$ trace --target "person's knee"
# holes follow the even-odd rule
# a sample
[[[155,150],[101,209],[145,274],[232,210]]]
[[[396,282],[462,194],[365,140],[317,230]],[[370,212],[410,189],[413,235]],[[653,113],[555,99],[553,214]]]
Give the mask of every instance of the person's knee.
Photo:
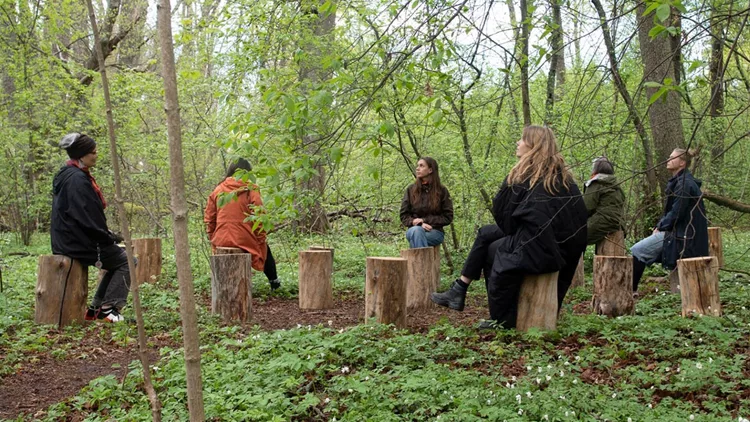
[[[426,231],[420,226],[413,226],[408,229],[406,233],[406,237],[410,239],[419,234],[422,234]]]

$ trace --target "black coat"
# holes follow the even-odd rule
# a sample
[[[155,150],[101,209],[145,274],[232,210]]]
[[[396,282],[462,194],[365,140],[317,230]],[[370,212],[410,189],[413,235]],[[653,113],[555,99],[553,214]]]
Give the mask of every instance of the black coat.
[[[103,249],[114,244],[115,240],[108,229],[103,205],[88,176],[83,170],[72,166],[63,166],[53,180],[53,200],[51,216],[51,242],[53,254],[65,255],[82,261],[88,265],[93,264],[97,259],[97,248]]]
[[[675,269],[677,259],[705,256],[709,254],[707,229],[708,225],[700,187],[701,182],[695,179],[688,169],[686,169],[669,179],[665,193],[667,197],[664,214],[657,226],[657,230],[665,232],[665,239],[662,254],[662,265],[668,269]]]
[[[580,191],[575,183],[571,182],[567,190],[559,179],[557,183],[557,191],[554,195],[547,193],[542,183],[538,183],[530,190],[528,183],[508,186],[506,179],[493,201],[493,213],[496,223],[505,235],[499,242],[493,265],[493,271],[502,272],[522,272],[526,274],[539,274],[559,271],[564,267],[578,261],[587,241],[587,211]]]

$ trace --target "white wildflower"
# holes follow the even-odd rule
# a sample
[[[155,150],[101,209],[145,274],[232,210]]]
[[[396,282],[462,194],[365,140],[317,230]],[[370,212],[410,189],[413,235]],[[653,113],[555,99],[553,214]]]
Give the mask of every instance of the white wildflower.
[[[710,364],[711,362],[712,364],[713,360],[710,356],[708,360]]]
[[[512,376],[511,379],[514,383],[517,379],[516,376]]]
[[[326,397],[324,401],[324,403],[328,403],[332,400],[328,397]]]
[[[695,419],[695,417],[692,413],[690,416],[689,414],[689,420],[691,420],[691,421]]]
[[[445,340],[447,341],[451,340],[450,339],[449,335],[448,338],[447,336]]]
[[[519,394],[515,396],[516,400],[520,405],[522,399],[522,398],[523,397]]]
[[[653,409],[651,408],[653,407],[651,403],[647,404],[647,406],[649,409]]]
[[[617,394],[615,393],[613,393],[611,397],[614,399],[616,398]]]
[[[518,415],[521,416],[519,415],[523,415],[523,410],[521,409],[518,410]]]
[[[348,366],[344,366],[341,368],[341,372],[344,373],[349,373],[350,369]]]
[[[328,325],[331,326],[333,325],[333,321],[332,320],[328,320]]]
[[[448,393],[446,389],[445,391],[444,389],[443,394],[446,394],[447,396]]]
[[[536,378],[536,383],[539,384],[541,383],[541,379],[540,378]]]
[[[561,370],[560,373],[559,377],[560,375],[560,377],[564,377],[564,371]]]
[[[549,375],[545,375],[547,376],[545,377],[547,381],[549,381],[553,378]]]
[[[367,381],[371,380],[370,379],[369,375],[368,377],[367,375],[364,380]]]
[[[528,366],[526,367],[527,371],[531,371],[532,369],[532,367],[530,366]]]
[[[574,379],[573,382],[573,384],[577,384],[578,380],[576,379]]]
[[[350,393],[353,393],[353,389],[348,389],[349,394]]]
[[[703,367],[703,365],[699,362],[697,363],[696,364],[696,368],[698,369],[702,369]]]
[[[487,405],[491,405],[491,401],[489,398],[487,401]]]
[[[562,395],[558,397],[560,398],[558,399],[565,400],[566,400],[566,397],[563,395]]]
[[[528,392],[527,390],[526,395],[528,398],[532,398],[532,394],[529,390]]]
[[[544,414],[546,415],[543,415],[543,420],[549,420],[548,414]]]

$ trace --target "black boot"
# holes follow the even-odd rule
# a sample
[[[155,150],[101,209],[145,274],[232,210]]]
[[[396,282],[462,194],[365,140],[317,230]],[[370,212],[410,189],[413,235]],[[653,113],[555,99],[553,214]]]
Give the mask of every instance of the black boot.
[[[638,285],[647,265],[634,256],[633,259],[633,291],[636,292],[638,288]]]
[[[438,293],[436,292],[431,294],[431,300],[438,305],[459,311],[463,311],[465,304],[465,300],[467,292],[468,286],[459,279],[455,280],[450,289],[442,293]]]

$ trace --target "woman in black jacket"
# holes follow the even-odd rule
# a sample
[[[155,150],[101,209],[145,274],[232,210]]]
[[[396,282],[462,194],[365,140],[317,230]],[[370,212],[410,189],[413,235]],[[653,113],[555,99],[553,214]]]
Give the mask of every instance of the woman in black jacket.
[[[430,157],[422,157],[418,161],[415,173],[416,181],[407,188],[403,197],[400,210],[400,218],[403,225],[408,228],[406,236],[411,248],[416,248],[440,245],[444,239],[443,227],[451,224],[453,217],[453,205],[448,190],[441,183],[437,161]]]
[[[101,190],[89,170],[97,163],[97,153],[96,142],[86,134],[72,133],[64,136],[59,145],[65,150],[70,158],[58,172],[53,181],[53,200],[51,216],[51,244],[53,254],[65,255],[88,266],[92,265],[107,271],[100,282],[92,302],[85,316],[85,320],[102,320],[108,322],[120,322],[125,319],[119,312],[125,306],[129,290],[130,278],[126,254],[116,243],[120,239],[108,230],[104,210],[107,205]]]
[[[490,319],[480,324],[480,329],[491,328],[500,325],[512,329],[516,324],[518,298],[524,275],[558,272],[558,307],[560,306],[573,278],[579,259],[586,247],[586,228],[587,212],[579,190],[566,166],[563,158],[558,149],[554,133],[548,127],[530,126],[524,129],[522,137],[517,143],[516,155],[519,160],[511,170],[493,201],[493,214],[497,227],[494,232],[497,237],[487,248],[487,256],[492,262],[484,268],[487,285]],[[464,298],[468,285],[461,280],[456,280],[450,290],[440,295]]]

